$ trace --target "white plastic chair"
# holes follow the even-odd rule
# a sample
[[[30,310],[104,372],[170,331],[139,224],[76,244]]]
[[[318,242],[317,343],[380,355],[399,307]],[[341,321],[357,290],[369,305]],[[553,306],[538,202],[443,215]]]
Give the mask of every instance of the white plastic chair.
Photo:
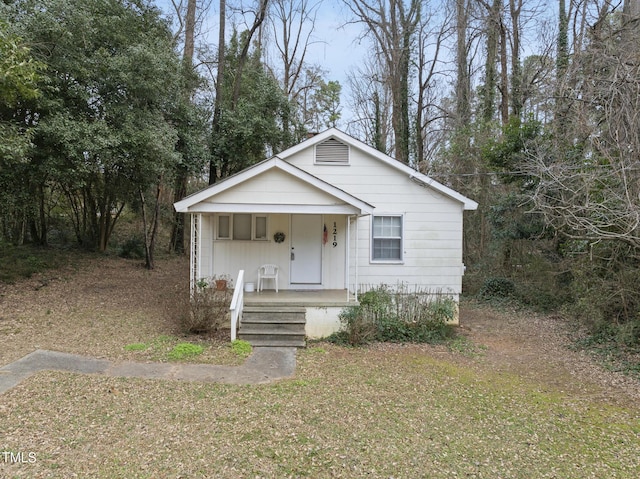
[[[263,288],[263,279],[273,279],[275,282],[275,288],[276,294],[278,291],[278,275],[279,267],[274,264],[265,264],[260,266],[258,270],[258,291],[261,291]]]

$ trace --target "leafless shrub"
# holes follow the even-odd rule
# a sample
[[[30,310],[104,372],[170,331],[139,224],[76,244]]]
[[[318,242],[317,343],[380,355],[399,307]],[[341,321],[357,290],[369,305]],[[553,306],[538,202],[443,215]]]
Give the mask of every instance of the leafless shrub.
[[[176,304],[177,310],[176,316],[180,325],[185,332],[199,334],[213,334],[217,332],[229,318],[229,309],[232,296],[232,291],[228,289],[217,289],[213,287],[206,281],[200,281],[196,283],[193,291],[189,291],[188,285],[179,292],[179,299]]]

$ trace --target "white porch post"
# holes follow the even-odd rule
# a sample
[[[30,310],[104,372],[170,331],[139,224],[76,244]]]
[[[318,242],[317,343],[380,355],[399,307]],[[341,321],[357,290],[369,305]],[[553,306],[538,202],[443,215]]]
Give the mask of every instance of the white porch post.
[[[189,257],[190,261],[190,291],[192,294],[195,289],[196,275],[196,244],[197,240],[196,235],[195,215],[190,213],[190,253]]]
[[[355,246],[355,300],[358,301],[358,291],[359,287],[358,280],[358,275],[359,263],[358,265],[359,251],[358,247],[359,239],[359,216],[356,216],[356,222],[355,235],[356,239]]]
[[[202,249],[201,240],[201,230],[202,214],[191,214],[191,219],[190,264],[190,289],[192,293],[194,291],[198,280],[201,279],[201,253]]]
[[[350,293],[349,289],[350,269],[350,234],[351,216],[347,215],[346,234],[346,264],[345,273],[346,271],[345,283],[347,286],[346,290],[347,292],[347,302],[349,301]]]

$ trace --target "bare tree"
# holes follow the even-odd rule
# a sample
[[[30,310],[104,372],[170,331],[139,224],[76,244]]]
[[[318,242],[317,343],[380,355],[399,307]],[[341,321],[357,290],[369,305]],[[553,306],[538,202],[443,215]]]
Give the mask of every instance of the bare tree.
[[[420,19],[422,2],[418,0],[410,0],[406,6],[404,0],[344,0],[358,21],[364,23],[368,34],[374,39],[375,51],[382,57],[386,75],[385,79],[389,84],[393,99],[392,122],[395,141],[395,158],[404,162],[409,162],[410,127],[409,114],[409,87],[411,52],[415,42],[415,33]]]
[[[469,125],[471,121],[471,78],[469,54],[470,46],[467,33],[469,26],[469,15],[470,7],[469,0],[455,0],[455,21],[456,43],[456,87],[454,92],[455,98],[455,130],[458,130]]]
[[[313,91],[320,87],[323,74],[320,68],[307,64],[308,48],[314,43],[313,36],[316,25],[316,14],[321,1],[315,0],[272,0],[270,16],[271,33],[277,54],[277,60],[273,62],[272,68],[291,104],[296,106],[300,117],[296,119],[285,116],[283,120],[283,130],[289,134],[291,127],[291,123],[297,121],[305,125],[307,108]],[[290,142],[296,140],[292,138]]]
[[[441,91],[437,88],[441,74],[441,61],[440,56],[444,47],[444,43],[450,33],[448,26],[451,20],[446,14],[439,25],[431,26],[435,16],[430,14],[423,17],[418,28],[416,60],[417,82],[415,133],[415,163],[421,167],[427,169],[425,163],[441,146],[437,136],[433,134],[433,125],[441,124],[447,114],[440,104],[440,95]]]
[[[640,256],[640,135],[640,43],[637,35],[639,15],[620,18],[599,10],[597,18],[599,25],[591,30],[591,37],[586,50],[576,52],[566,74],[576,78],[569,89],[560,90],[567,108],[567,114],[562,123],[556,124],[552,142],[544,142],[530,154],[529,172],[537,181],[532,197],[534,208],[544,214],[547,221],[569,237],[593,242],[614,240],[633,246],[636,256]]]
[[[387,82],[383,81],[385,77],[384,68],[380,65],[379,58],[373,54],[370,60],[363,62],[362,66],[352,71],[348,77],[348,82],[351,92],[351,100],[350,105],[355,118],[348,127],[349,132],[372,145],[378,150],[388,154],[392,152],[394,147],[393,140],[393,131],[391,123],[392,95]]]
[[[222,113],[224,66],[225,47],[226,15],[226,0],[219,0],[219,19],[218,52],[217,56],[218,60],[218,66],[216,75],[214,109],[212,123],[212,135],[220,135],[220,117]],[[216,160],[213,156],[210,161],[209,170],[209,185],[216,182],[218,165]]]

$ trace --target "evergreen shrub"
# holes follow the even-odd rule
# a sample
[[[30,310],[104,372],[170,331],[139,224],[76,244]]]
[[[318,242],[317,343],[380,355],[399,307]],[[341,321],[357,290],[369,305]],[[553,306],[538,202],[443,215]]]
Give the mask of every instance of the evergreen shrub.
[[[406,287],[402,285],[394,289],[383,285],[361,295],[359,305],[343,309],[339,316],[342,326],[340,331],[331,338],[334,342],[342,342],[354,345],[361,345],[375,341],[388,342],[404,342],[433,343],[440,342],[453,335],[453,328],[448,322],[454,319],[457,311],[457,304],[451,297],[440,294],[434,294],[424,291],[408,292]]]

